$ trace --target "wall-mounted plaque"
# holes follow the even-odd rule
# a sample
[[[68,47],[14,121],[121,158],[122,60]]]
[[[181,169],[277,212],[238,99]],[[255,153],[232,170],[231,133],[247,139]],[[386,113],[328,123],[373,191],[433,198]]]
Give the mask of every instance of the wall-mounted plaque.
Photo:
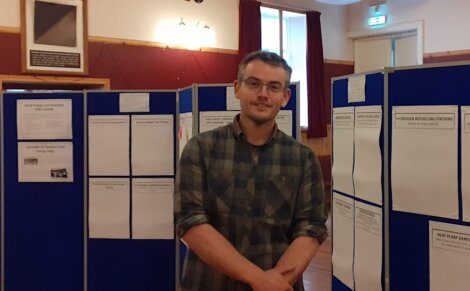
[[[88,69],[87,64],[87,33],[86,0],[21,0],[22,36],[22,67],[24,72],[29,72],[71,74],[86,74]]]

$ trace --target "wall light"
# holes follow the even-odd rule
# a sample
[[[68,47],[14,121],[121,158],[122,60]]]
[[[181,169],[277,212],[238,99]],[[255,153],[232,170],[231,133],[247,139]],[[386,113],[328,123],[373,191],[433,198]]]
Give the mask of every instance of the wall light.
[[[182,16],[178,22],[174,22],[171,25],[171,21],[162,21],[157,28],[156,33],[156,37],[157,41],[164,43],[169,47],[184,48],[194,50],[206,47],[214,47],[216,38],[213,29],[204,21],[199,20],[196,22],[185,21]]]
[[[215,34],[214,32],[208,24],[204,22],[204,25],[199,28],[198,31],[199,36],[200,40],[200,46],[203,47],[214,47],[215,45]],[[199,27],[199,23],[198,21],[197,27]]]

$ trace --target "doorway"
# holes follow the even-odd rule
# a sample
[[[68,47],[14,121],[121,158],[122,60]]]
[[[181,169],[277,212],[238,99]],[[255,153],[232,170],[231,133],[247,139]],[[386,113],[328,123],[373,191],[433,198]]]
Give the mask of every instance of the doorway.
[[[375,35],[359,38],[354,40],[355,73],[377,70],[386,67],[409,66],[422,64],[422,56],[420,60],[419,55],[418,36],[417,31],[415,29],[405,31]]]
[[[424,25],[422,21],[416,21],[414,22],[397,24],[378,29],[371,29],[359,31],[352,31],[348,32],[348,37],[354,41],[354,48],[355,73],[377,70],[387,67],[412,66],[423,64],[423,27]]]

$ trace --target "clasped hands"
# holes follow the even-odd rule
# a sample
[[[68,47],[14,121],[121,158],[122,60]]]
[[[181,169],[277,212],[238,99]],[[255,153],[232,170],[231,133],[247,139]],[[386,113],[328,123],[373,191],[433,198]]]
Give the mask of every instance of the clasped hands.
[[[285,275],[294,270],[282,270],[274,268],[262,272],[256,276],[254,281],[250,283],[250,285],[254,291],[293,291],[294,289],[288,281]]]

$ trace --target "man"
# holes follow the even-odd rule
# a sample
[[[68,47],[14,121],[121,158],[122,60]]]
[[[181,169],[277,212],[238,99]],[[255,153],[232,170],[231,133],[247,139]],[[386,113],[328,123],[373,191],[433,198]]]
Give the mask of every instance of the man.
[[[281,107],[287,106],[291,93],[289,88],[291,69],[283,59],[274,53],[259,51],[247,55],[240,64],[237,79],[234,83],[236,97],[240,100],[241,112],[231,124],[199,135],[189,141],[181,156],[175,190],[175,226],[177,234],[189,247],[184,268],[182,282],[182,290],[216,291],[221,290],[303,290],[302,274],[326,236],[325,217],[323,210],[323,185],[319,161],[309,149],[277,129],[275,119]]]

